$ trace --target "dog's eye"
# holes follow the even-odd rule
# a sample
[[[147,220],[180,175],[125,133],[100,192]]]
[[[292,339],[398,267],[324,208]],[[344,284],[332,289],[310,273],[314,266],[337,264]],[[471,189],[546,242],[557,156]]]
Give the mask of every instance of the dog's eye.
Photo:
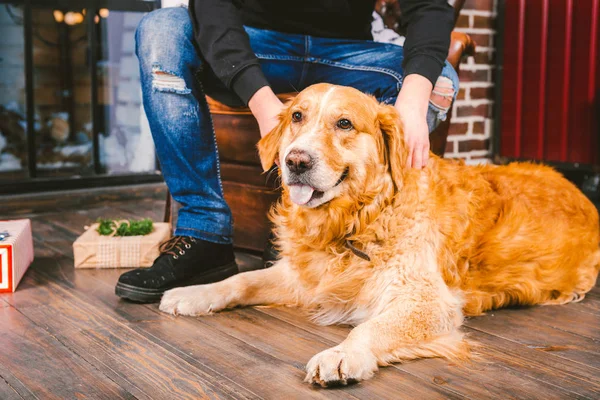
[[[353,126],[351,122],[347,119],[342,119],[337,122],[337,127],[344,130],[349,130],[353,128]]]
[[[302,116],[303,117],[301,112],[300,112],[297,111],[292,114],[292,118],[293,122],[300,122],[302,120]]]

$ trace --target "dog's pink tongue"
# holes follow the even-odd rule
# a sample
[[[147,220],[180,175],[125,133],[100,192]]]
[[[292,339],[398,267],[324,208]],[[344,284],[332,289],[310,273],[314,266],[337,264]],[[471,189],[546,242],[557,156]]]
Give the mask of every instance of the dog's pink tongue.
[[[314,191],[312,187],[305,185],[293,185],[289,187],[290,198],[293,202],[299,205],[303,205],[307,203],[311,198]]]

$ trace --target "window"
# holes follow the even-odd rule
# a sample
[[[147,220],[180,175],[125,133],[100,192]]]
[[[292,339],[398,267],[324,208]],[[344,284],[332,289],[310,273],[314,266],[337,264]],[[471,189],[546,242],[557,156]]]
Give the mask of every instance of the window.
[[[160,180],[150,132],[142,106],[138,63],[134,51],[134,32],[144,14],[158,6],[157,1],[127,0],[50,1],[32,0],[21,2],[5,2],[0,0],[0,30],[4,38],[0,43],[0,193],[88,186],[93,185]]]

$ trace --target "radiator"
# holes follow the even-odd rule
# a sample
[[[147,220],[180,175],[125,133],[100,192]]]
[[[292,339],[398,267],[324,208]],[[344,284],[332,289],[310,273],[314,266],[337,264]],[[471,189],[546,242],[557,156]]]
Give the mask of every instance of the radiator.
[[[563,163],[574,163],[596,165],[600,164],[600,60],[600,31],[599,24],[600,0],[504,0],[501,101],[500,110],[498,154],[507,158],[540,160]]]

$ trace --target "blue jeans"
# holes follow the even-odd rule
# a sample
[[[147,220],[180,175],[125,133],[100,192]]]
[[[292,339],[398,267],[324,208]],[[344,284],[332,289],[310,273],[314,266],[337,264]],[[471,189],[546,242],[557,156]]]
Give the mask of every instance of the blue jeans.
[[[217,243],[231,243],[233,229],[231,212],[224,198],[220,174],[220,166],[212,121],[204,93],[219,98],[218,93],[223,93],[223,85],[216,79],[205,78],[200,85],[196,75],[202,65],[202,61],[193,42],[193,29],[187,10],[183,8],[166,8],[157,10],[144,17],[136,31],[136,53],[140,62],[143,101],[165,180],[173,198],[181,204],[175,234],[189,236]],[[246,27],[251,45],[260,62],[263,71],[275,93],[299,91],[313,84],[323,82],[354,87],[375,96],[381,102],[394,103],[402,85],[403,77],[402,62],[404,49],[396,45],[357,40],[322,38],[264,30]],[[446,113],[430,103],[427,121],[431,132],[446,117]],[[453,81],[454,93],[458,93],[458,76],[447,62],[441,74]]]

